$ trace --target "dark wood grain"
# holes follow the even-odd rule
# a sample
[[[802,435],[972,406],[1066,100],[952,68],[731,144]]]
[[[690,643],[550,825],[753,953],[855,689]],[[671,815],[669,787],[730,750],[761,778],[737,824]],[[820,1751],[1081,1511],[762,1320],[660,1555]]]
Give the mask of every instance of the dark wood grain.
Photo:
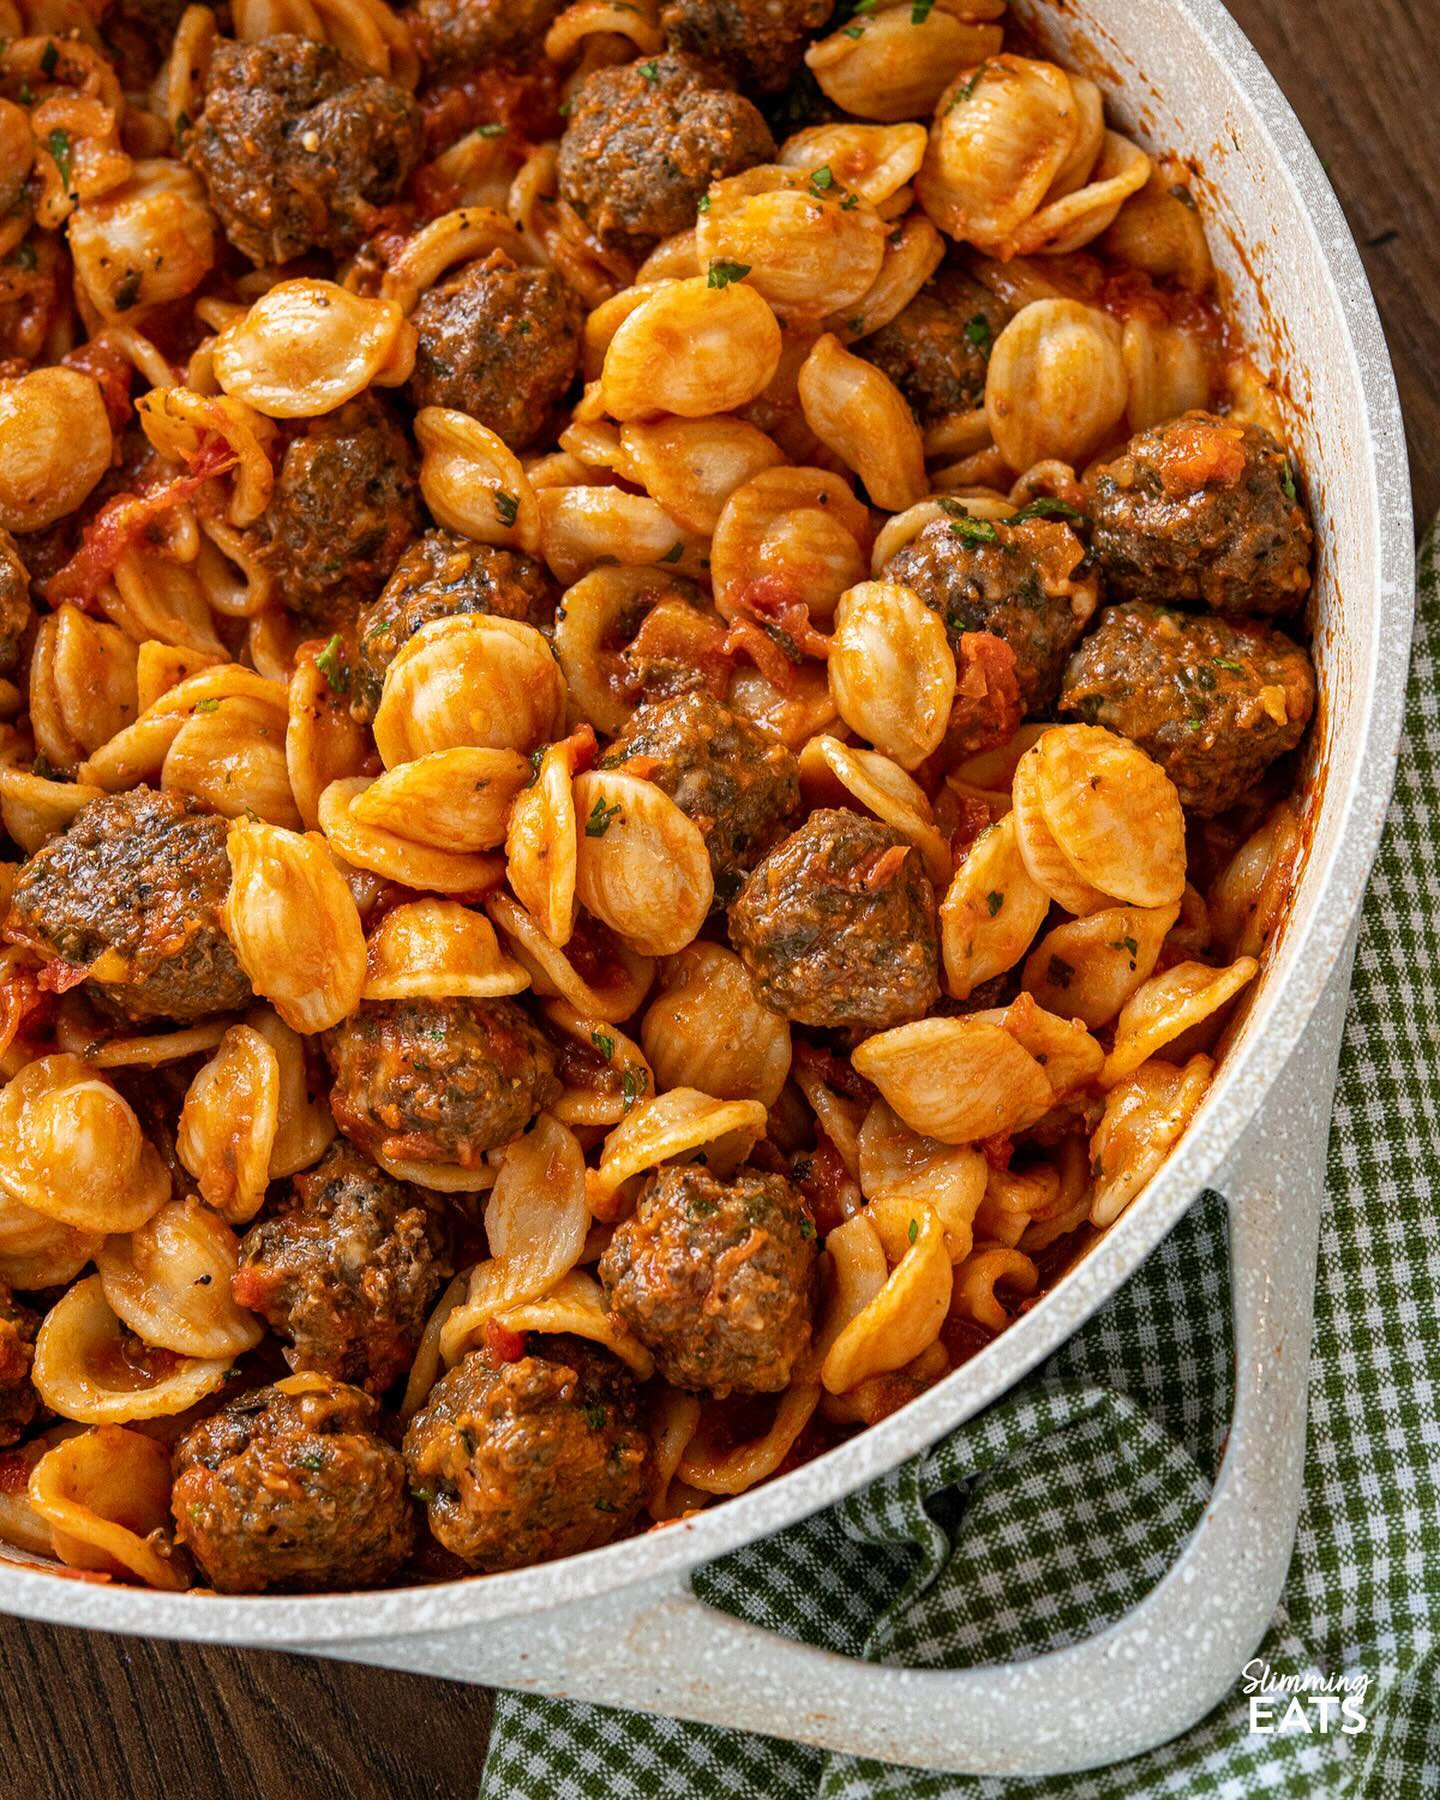
[[[57,1800],[150,1799],[389,1800],[475,1795],[490,1722],[490,1697],[482,1690],[266,1653],[157,1645],[0,1621],[0,1793]],[[1440,89],[1440,17],[1435,0],[1368,0],[1361,17],[1350,0],[1230,0],[1230,8],[1272,68],[1326,162],[1366,261],[1391,342],[1408,421],[1416,511],[1423,524],[1440,508],[1440,134],[1435,127],[1434,96]]]

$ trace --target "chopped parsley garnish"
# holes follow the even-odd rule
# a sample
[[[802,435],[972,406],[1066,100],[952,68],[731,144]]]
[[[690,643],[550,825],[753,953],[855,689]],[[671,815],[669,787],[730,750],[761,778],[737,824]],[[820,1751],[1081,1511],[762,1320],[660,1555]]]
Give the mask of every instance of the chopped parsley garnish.
[[[1218,656],[1211,658],[1216,666],[1231,672],[1244,674],[1243,665],[1237,661]]]
[[[966,541],[978,543],[994,543],[997,538],[995,522],[966,515],[962,517],[952,517],[950,527],[953,534]]]
[[[21,269],[27,272],[33,272],[37,267],[38,261],[35,249],[30,243],[24,242],[19,246],[14,255],[14,260]]]
[[[802,1237],[807,1240],[814,1240],[817,1234],[815,1224],[807,1217],[802,1217],[800,1223],[800,1229]]]
[[[968,343],[983,354],[988,355],[993,343],[993,331],[988,317],[983,313],[978,313],[967,321],[964,327],[964,335]]]
[[[615,1048],[614,1039],[607,1034],[599,1031],[591,1031],[591,1042],[607,1062],[613,1061]]]
[[[1003,893],[996,891],[992,891],[986,894],[986,903],[989,915],[992,919],[996,917],[1003,906],[1005,897]]]
[[[915,1244],[918,1238],[919,1232],[919,1227],[918,1220],[912,1218],[909,1222],[907,1234],[908,1240],[911,1245]]]
[[[827,165],[823,165],[811,173],[810,180],[812,186],[823,191],[828,190],[834,183],[833,171]]]
[[[1287,461],[1282,478],[1282,487],[1288,499],[1293,503],[1297,500],[1297,491],[1292,469]]]
[[[597,797],[585,826],[586,835],[595,838],[603,837],[620,813],[621,809],[618,803],[607,805],[602,795]]]
[[[1197,210],[1197,204],[1189,186],[1183,183],[1174,183],[1169,190],[1172,197],[1188,208],[1193,211]]]
[[[916,26],[924,24],[928,19],[933,9],[934,0],[913,0],[911,14],[911,23]]]
[[[711,288],[721,289],[735,282],[743,280],[751,271],[751,265],[723,259],[710,261],[707,274],[707,285]]]
[[[877,8],[879,0],[856,0],[856,3],[852,9],[852,13],[857,16],[874,12]]]
[[[603,1497],[595,1499],[594,1504],[595,1509],[603,1513],[612,1514],[618,1511],[615,1501]]]
[[[1083,521],[1084,515],[1081,511],[1068,503],[1052,496],[1039,496],[1013,514],[1006,522],[1012,525],[1036,518],[1061,518],[1071,521]]]
[[[847,321],[848,327],[852,332],[858,335],[864,331],[864,315],[857,315]]]
[[[864,36],[865,28],[864,24],[853,24],[844,28],[844,34],[848,39],[857,40]]]
[[[326,1459],[323,1451],[318,1446],[304,1449],[296,1458],[297,1466],[315,1473],[325,1467]]]
[[[1074,967],[1058,955],[1052,955],[1048,963],[1047,978],[1051,984],[1062,989],[1067,989],[1074,974]]]
[[[36,97],[27,80],[22,80],[18,92],[18,97],[21,104],[25,106],[32,105]]]
[[[193,711],[198,714],[207,714],[217,711],[220,703],[218,697],[207,697],[196,702]]]
[[[858,205],[860,196],[853,192],[847,194],[846,198],[840,203],[840,211],[848,211],[853,209]]]
[[[947,109],[952,110],[972,97],[988,68],[988,64],[982,63],[968,81],[956,90]]]
[[[334,634],[315,660],[315,666],[324,677],[332,692],[338,695],[348,693],[350,684],[349,675],[341,660],[342,640],[339,634]]]
[[[508,527],[514,524],[518,513],[519,497],[502,490],[497,490],[494,496],[495,511],[502,525]]]
[[[602,1404],[588,1403],[582,1409],[586,1422],[593,1431],[603,1429],[606,1421],[606,1411]]]
[[[115,288],[112,297],[112,304],[117,312],[127,311],[135,305],[139,297],[142,277],[139,270],[130,269],[122,278]]]
[[[684,543],[678,540],[664,555],[659,558],[660,562],[666,564],[675,564],[683,557]]]
[[[42,72],[47,78],[53,75],[58,64],[58,49],[52,40],[46,43],[40,59],[40,67]]]
[[[175,123],[175,134],[178,140],[191,128],[192,121],[188,113],[182,109],[177,116]]]
[[[638,65],[638,71],[646,81],[655,84],[660,80],[657,60],[652,60],[646,63]]]
[[[411,1498],[423,1504],[429,1504],[435,1497],[435,1489],[422,1486],[410,1489]]]
[[[72,167],[72,155],[69,134],[64,128],[56,127],[50,131],[48,138],[48,147],[50,154],[55,162],[63,185],[67,192],[70,186]]]
[[[484,123],[476,127],[477,135],[483,138],[492,138],[505,135],[508,127],[502,122],[497,121]]]
[[[647,1071],[642,1068],[629,1068],[624,1071],[622,1078],[622,1095],[624,1110],[628,1113],[646,1090],[649,1078]]]
[[[697,211],[701,213],[706,213],[710,210],[711,204],[711,196],[707,193],[700,196],[696,204]]]
[[[1186,728],[1191,734],[1199,733],[1203,728],[1204,720],[1200,717],[1191,717],[1186,722]]]

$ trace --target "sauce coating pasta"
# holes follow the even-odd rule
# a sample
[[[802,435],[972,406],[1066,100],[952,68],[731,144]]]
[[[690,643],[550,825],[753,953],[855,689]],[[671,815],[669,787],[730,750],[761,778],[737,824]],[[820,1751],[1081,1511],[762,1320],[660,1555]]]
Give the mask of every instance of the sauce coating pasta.
[[[123,63],[105,49],[106,0],[0,40],[0,1437],[30,1486],[0,1513],[0,1543],[118,1580],[237,1593],[333,1590],[494,1571],[587,1550],[715,1504],[820,1452],[944,1378],[1030,1306],[1134,1203],[1201,1107],[1280,922],[1303,836],[1294,791],[1317,686],[1303,625],[1315,545],[1300,474],[1218,305],[1200,205],[1185,166],[1113,129],[1101,89],[1008,25],[1002,0],[418,1],[188,7],[175,29],[128,11]]]

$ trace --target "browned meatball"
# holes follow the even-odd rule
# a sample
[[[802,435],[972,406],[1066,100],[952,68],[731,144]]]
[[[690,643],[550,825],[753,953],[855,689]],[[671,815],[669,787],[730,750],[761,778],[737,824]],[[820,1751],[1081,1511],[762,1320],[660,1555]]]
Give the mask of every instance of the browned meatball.
[[[442,1545],[474,1568],[490,1571],[526,1566],[607,1544],[631,1526],[645,1493],[650,1447],[636,1385],[627,1367],[607,1349],[571,1335],[532,1336],[516,1361],[503,1361],[484,1348],[470,1353],[438,1383],[406,1432],[404,1450],[413,1493],[427,1504],[430,1530]]]
[[[339,1128],[364,1151],[398,1162],[421,1161],[476,1168],[485,1152],[519,1135],[541,1108],[558,1095],[553,1051],[519,1006],[508,1000],[447,999],[370,1002],[324,1036],[324,1047],[336,1080],[330,1103]]]
[[[298,1592],[374,1587],[388,1579],[411,1553],[415,1530],[402,1456],[378,1434],[379,1404],[362,1391],[319,1375],[301,1374],[242,1395],[187,1430],[174,1445],[172,1505],[179,1541],[187,1546],[213,1588],[223,1593]]]
[[[725,1182],[698,1164],[664,1166],[647,1180],[633,1215],[618,1227],[598,1266],[609,1304],[653,1354],[659,1373],[675,1387],[717,1394],[778,1392],[788,1384],[796,1361],[809,1344],[816,1289],[817,1251],[815,1227],[799,1195],[783,1177],[744,1167]]]
[[[616,767],[635,757],[647,760],[646,774],[699,826],[709,852],[718,898],[722,903],[735,892],[746,869],[778,840],[799,805],[799,768],[793,753],[718,702],[707,690],[695,689],[669,698],[647,701],[638,706],[604,758],[601,767]]]
[[[660,239],[694,224],[697,203],[711,182],[772,159],[776,150],[768,126],[750,101],[713,84],[713,77],[686,57],[670,54],[592,73],[579,91],[561,142],[557,172],[559,192],[604,245],[643,256]]]
[[[1262,427],[1231,423],[1202,412],[1193,412],[1135,435],[1116,458],[1087,472],[1086,482],[1093,551],[1117,597],[1169,602],[1200,601],[1224,613],[1263,614],[1295,611],[1309,590],[1313,533],[1285,449]]]
[[[143,787],[92,801],[80,809],[66,833],[45,846],[20,870],[5,935],[51,957],[86,969],[99,963],[90,985],[96,996],[130,1019],[169,1018],[181,1023],[245,1005],[252,991],[221,928],[220,917],[230,884],[226,821],[187,796]]]
[[[455,409],[476,418],[514,448],[526,448],[548,432],[554,407],[569,387],[578,369],[583,310],[578,296],[559,275],[544,269],[517,266],[500,250],[424,295],[411,317],[418,334],[415,367],[405,392],[416,408],[432,405]]]
[[[381,402],[368,394],[323,417],[311,420],[286,448],[269,505],[250,533],[262,561],[274,576],[281,601],[321,630],[345,625],[354,617],[355,604],[372,600],[388,578],[402,550],[420,530],[421,518],[415,462],[409,439]]]
[[[738,86],[765,93],[779,93],[798,71],[808,35],[821,30],[834,10],[834,0],[670,0],[659,17],[669,45],[727,74]]]
[[[521,56],[535,52],[566,0],[416,0],[405,14],[417,52],[431,71],[468,68],[500,58]]]
[[[40,1406],[39,1396],[30,1379],[34,1343],[40,1322],[40,1315],[13,1299],[9,1285],[0,1280],[0,1449],[18,1442],[35,1418]]]
[[[401,557],[381,594],[359,619],[352,711],[364,722],[372,718],[380,700],[385,674],[395,655],[414,632],[437,618],[468,613],[492,614],[544,628],[553,621],[559,591],[542,563],[523,553],[474,542],[442,529],[433,529],[410,546]]]
[[[854,344],[854,353],[877,365],[899,389],[923,425],[952,413],[970,411],[982,404],[991,346],[1010,317],[1009,308],[963,270],[942,268],[891,322]],[[863,325],[863,314],[857,318],[857,328]]]
[[[1308,652],[1269,624],[1176,612],[1140,602],[1109,608],[1070,660],[1060,701],[1062,710],[1131,738],[1167,771],[1186,809],[1210,818],[1242,800],[1273,760],[1298,746],[1315,704],[1315,677]]]
[[[13,677],[19,668],[35,618],[35,612],[30,597],[29,576],[14,539],[8,532],[0,527],[0,676]]]
[[[957,503],[951,516],[933,521],[887,561],[882,578],[906,585],[943,618],[955,646],[966,632],[987,632],[1002,639],[1014,651],[1021,703],[1027,713],[1047,712],[1053,705],[1066,659],[1096,607],[1099,591],[1097,577],[1085,567],[1085,549],[1070,525],[1057,519],[1031,518],[1015,524],[969,518]]]
[[[803,1024],[869,1032],[920,1018],[939,996],[937,920],[934,894],[919,854],[897,831],[872,818],[848,811],[821,809],[772,851],[747,879],[729,909],[729,936],[772,1008]]]
[[[423,153],[421,114],[413,99],[342,50],[308,37],[281,32],[250,45],[219,39],[210,65],[204,110],[185,137],[183,156],[200,175],[229,240],[257,265],[282,263],[318,247],[340,255],[355,248],[367,234],[374,209],[394,200]]]
[[[241,1244],[240,1266],[231,1283],[236,1303],[260,1313],[289,1345],[284,1354],[292,1368],[328,1374],[380,1394],[409,1368],[430,1306],[443,1276],[443,1211],[437,1198],[388,1176],[341,1139],[316,1168],[293,1178],[293,1203],[251,1228]]]

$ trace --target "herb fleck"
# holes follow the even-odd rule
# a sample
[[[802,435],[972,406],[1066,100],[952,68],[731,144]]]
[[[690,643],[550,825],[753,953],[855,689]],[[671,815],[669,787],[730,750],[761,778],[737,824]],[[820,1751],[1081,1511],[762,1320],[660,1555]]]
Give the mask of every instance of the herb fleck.
[[[483,123],[476,128],[477,135],[483,138],[491,138],[505,136],[508,127],[501,121]]]
[[[706,213],[710,210],[711,204],[711,196],[707,193],[700,196],[696,204],[697,211],[701,213]]]
[[[323,1450],[317,1447],[310,1447],[302,1451],[296,1459],[297,1465],[302,1468],[312,1472],[318,1471],[324,1468],[326,1460]]]
[[[800,1223],[801,1237],[807,1240],[814,1240],[817,1234],[815,1225],[812,1220],[807,1217],[802,1217]]]
[[[1058,955],[1052,955],[1048,963],[1047,978],[1051,984],[1062,989],[1067,989],[1074,974],[1074,967]]]
[[[913,1245],[917,1241],[919,1233],[919,1228],[918,1221],[913,1218],[909,1221],[907,1235],[909,1243]]]
[[[620,813],[620,807],[618,803],[607,805],[602,795],[597,797],[585,826],[586,835],[595,838],[603,837]]]
[[[676,564],[682,557],[684,547],[682,541],[678,541],[658,560],[663,564]]]
[[[952,518],[950,528],[953,534],[966,541],[978,543],[994,543],[997,538],[996,526],[993,521],[966,516]]]
[[[986,896],[986,903],[989,915],[992,919],[997,916],[1004,904],[1005,895],[997,891],[991,891]]]
[[[124,312],[133,307],[139,298],[142,278],[140,271],[133,269],[127,271],[112,293],[112,304],[117,312]]]
[[[648,1072],[642,1068],[627,1068],[622,1075],[622,1099],[625,1112],[629,1112],[648,1087]]]
[[[586,1422],[593,1431],[603,1429],[606,1421],[606,1412],[602,1404],[588,1403],[582,1408]]]
[[[1297,500],[1297,491],[1292,469],[1287,461],[1282,477],[1282,488],[1289,500],[1293,503]]]
[[[646,81],[655,84],[660,80],[657,60],[652,60],[638,66],[638,71]]]
[[[1071,521],[1083,521],[1084,515],[1079,509],[1053,496],[1039,496],[1010,516],[1005,523],[1013,525],[1030,519],[1061,518]]]
[[[503,490],[497,490],[494,496],[495,511],[502,525],[508,527],[515,523],[518,512],[518,497]]]
[[[834,183],[833,173],[828,165],[823,165],[811,173],[810,180],[812,186],[822,191],[828,190]]]
[[[72,168],[72,155],[69,134],[64,128],[56,127],[49,132],[48,145],[49,152],[56,165],[62,184],[68,193],[70,185]]]
[[[1237,661],[1219,656],[1214,656],[1211,661],[1218,667],[1234,673],[1244,673],[1243,665]]]
[[[196,702],[193,711],[198,714],[207,714],[217,711],[220,703],[218,697],[206,697]]]
[[[614,1059],[615,1046],[614,1039],[607,1034],[597,1030],[591,1033],[592,1043],[608,1063]]]
[[[40,67],[42,72],[47,78],[53,75],[58,64],[58,52],[53,40],[46,43],[40,59]]]
[[[334,634],[315,660],[315,666],[324,677],[332,692],[338,695],[348,693],[350,682],[349,675],[342,662],[342,640],[339,634]]]
[[[711,288],[721,289],[735,282],[743,280],[750,272],[752,266],[729,260],[719,259],[710,262],[707,274],[707,285]]]
[[[911,15],[911,24],[918,26],[924,24],[928,19],[933,9],[934,0],[913,0]]]
[[[988,64],[982,63],[975,71],[968,81],[955,91],[947,111],[954,109],[971,98],[988,68]]]

